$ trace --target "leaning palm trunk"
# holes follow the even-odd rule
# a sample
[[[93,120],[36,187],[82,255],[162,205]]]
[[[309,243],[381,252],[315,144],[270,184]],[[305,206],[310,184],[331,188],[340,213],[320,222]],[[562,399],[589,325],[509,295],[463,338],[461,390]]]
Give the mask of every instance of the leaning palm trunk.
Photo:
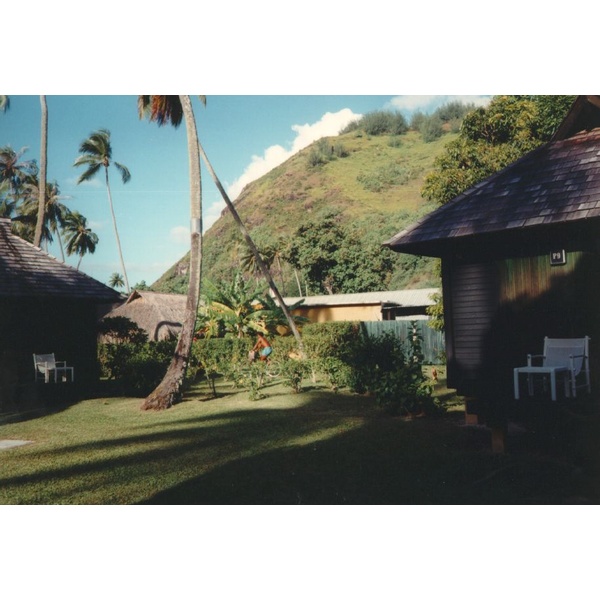
[[[108,196],[109,203],[113,224],[117,245],[119,255],[125,281],[125,284],[127,293],[131,292],[125,266],[117,225],[116,217],[113,204],[111,191],[109,182],[108,167],[105,163],[105,178]]]
[[[200,159],[196,126],[191,103],[189,96],[180,96],[187,130],[190,179],[191,243],[190,264],[190,272],[185,315],[173,358],[163,379],[157,387],[145,400],[141,408],[145,410],[161,410],[169,407],[180,398],[182,386],[189,361],[195,328],[196,318],[200,295],[200,283],[202,252],[202,224]]]
[[[47,145],[48,117],[47,104],[45,95],[40,95],[41,113],[41,133],[40,156],[40,167],[38,187],[39,192],[37,220],[34,237],[34,245],[40,248],[43,232],[43,228],[45,220],[46,200],[47,161]]]
[[[294,320],[277,287],[271,275],[258,250],[233,204],[225,191],[208,158],[201,144],[199,143],[200,154],[205,162],[214,182],[219,190],[222,196],[247,244],[253,253],[257,264],[284,313],[290,328],[297,342],[299,351],[302,356],[304,355],[302,339]]]

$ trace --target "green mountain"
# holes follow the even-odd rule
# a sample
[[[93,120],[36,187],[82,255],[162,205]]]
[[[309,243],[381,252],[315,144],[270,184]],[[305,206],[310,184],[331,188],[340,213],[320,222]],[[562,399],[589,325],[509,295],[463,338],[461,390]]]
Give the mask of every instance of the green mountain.
[[[435,159],[457,134],[447,133],[431,142],[425,142],[421,134],[411,130],[401,135],[369,135],[359,129],[317,141],[259,179],[246,186],[235,202],[235,206],[259,249],[274,245],[277,254],[272,266],[273,277],[284,295],[299,295],[299,284],[306,294],[308,281],[301,269],[294,270],[285,258],[291,242],[297,239],[300,226],[317,227],[325,218],[333,216],[346,238],[354,241],[355,248],[370,248],[362,251],[365,259],[348,265],[352,272],[384,269],[379,284],[357,279],[351,291],[371,291],[374,285],[380,289],[395,289],[437,286],[439,282],[435,260],[397,255],[379,244],[437,206],[420,198],[420,191],[426,175],[432,168]],[[240,267],[247,249],[229,212],[226,208],[219,219],[204,236],[203,253],[203,279],[214,282],[230,280],[234,271]],[[151,288],[156,291],[186,293],[188,255],[165,273]],[[385,258],[385,267],[380,265],[379,258]],[[320,293],[313,287],[308,288],[309,292]]]

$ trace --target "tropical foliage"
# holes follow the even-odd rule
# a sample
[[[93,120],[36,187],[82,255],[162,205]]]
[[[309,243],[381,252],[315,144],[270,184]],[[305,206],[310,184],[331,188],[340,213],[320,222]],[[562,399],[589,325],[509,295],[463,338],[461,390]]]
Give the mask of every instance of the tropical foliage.
[[[242,272],[237,271],[232,282],[224,282],[219,286],[207,282],[205,294],[205,304],[199,309],[198,324],[198,336],[205,338],[233,336],[239,338],[250,336],[258,332],[265,334],[275,334],[279,330],[284,331],[288,324],[287,318],[280,306],[276,304],[275,300],[266,294],[266,288],[265,283],[243,278]],[[301,324],[307,320],[300,317],[294,317],[296,323]],[[297,305],[289,307],[292,311]]]

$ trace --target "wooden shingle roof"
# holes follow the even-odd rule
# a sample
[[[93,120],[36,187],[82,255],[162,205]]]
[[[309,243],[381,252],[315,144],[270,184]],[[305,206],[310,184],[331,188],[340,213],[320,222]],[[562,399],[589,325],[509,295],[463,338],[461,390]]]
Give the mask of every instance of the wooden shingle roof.
[[[445,242],[511,230],[528,230],[566,222],[596,219],[600,218],[600,127],[589,131],[584,131],[562,140],[552,141],[531,152],[505,169],[474,186],[448,203],[386,241],[384,245],[398,251],[428,254],[433,246]]]
[[[12,233],[10,219],[1,218],[0,223],[0,297],[24,298],[29,297],[50,297],[87,299],[100,302],[116,302],[121,297],[116,291],[83,273],[57,260],[42,250]]]

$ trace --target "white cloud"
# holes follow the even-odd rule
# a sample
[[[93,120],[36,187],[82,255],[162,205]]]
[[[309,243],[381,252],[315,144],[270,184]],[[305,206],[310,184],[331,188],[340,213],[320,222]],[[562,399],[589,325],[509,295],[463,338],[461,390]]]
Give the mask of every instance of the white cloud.
[[[175,226],[170,230],[169,235],[170,240],[177,245],[189,245],[190,241],[190,231],[189,227],[181,226]]]
[[[221,213],[226,206],[224,201],[221,199],[215,201],[211,204],[207,208],[203,210],[203,231],[206,231],[218,220],[221,215]]]
[[[242,175],[229,186],[228,194],[232,200],[236,198],[245,186],[268,172],[313,142],[323,137],[337,135],[341,129],[354,120],[358,119],[362,115],[353,113],[350,109],[346,108],[334,113],[326,112],[320,120],[312,124],[294,125],[290,128],[297,134],[288,150],[279,144],[267,148],[262,156],[254,156]]]

